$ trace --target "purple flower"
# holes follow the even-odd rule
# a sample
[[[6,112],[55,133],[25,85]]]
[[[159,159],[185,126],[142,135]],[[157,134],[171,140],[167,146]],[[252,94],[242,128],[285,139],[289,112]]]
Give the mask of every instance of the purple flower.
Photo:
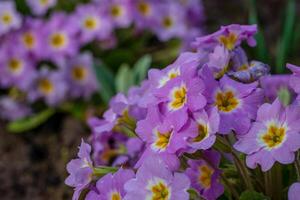
[[[54,106],[58,104],[60,102],[64,100],[67,89],[67,88],[66,84],[64,80],[63,73],[60,71],[51,71],[46,68],[42,68],[41,71],[37,72],[33,81],[30,87],[29,93],[28,95],[29,101],[34,101],[41,98],[45,100],[48,105]]]
[[[133,8],[135,24],[136,25],[138,29],[143,29],[147,28],[150,29],[156,25],[155,17],[158,13],[158,7],[161,3],[162,2],[157,2],[154,0],[147,1],[145,0],[136,0],[138,1],[134,1],[134,8]]]
[[[186,169],[186,175],[190,178],[191,182],[191,186],[202,196],[206,199],[212,200],[216,199],[221,195],[222,195],[224,191],[224,187],[223,186],[220,182],[220,176],[222,172],[218,168],[221,158],[220,154],[215,151],[211,150],[209,151],[205,151],[203,154],[204,159],[198,160],[189,160],[188,162],[189,168]]]
[[[12,1],[2,1],[0,4],[0,35],[2,35],[8,33],[10,30],[17,29],[21,26],[21,16],[17,13],[14,2]]]
[[[57,0],[27,0],[27,3],[28,5],[31,9],[32,13],[34,13],[36,15],[44,15],[48,10],[50,8],[54,7],[56,4]]]
[[[220,123],[219,132],[222,134],[228,134],[232,130],[239,134],[245,134],[249,129],[251,124],[251,120],[255,118],[258,107],[262,104],[263,96],[262,90],[257,88],[257,82],[249,84],[244,84],[233,80],[226,76],[225,76],[218,82],[214,79],[212,74],[206,66],[202,71],[202,76],[205,83],[207,87],[205,93],[208,100],[208,104],[211,106],[216,106],[220,115]],[[235,122],[239,121],[239,123]]]
[[[216,78],[221,78],[227,71],[229,67],[230,58],[231,58],[229,50],[227,49],[223,46],[217,45],[219,46],[216,46],[213,52],[208,55],[209,59],[207,65],[211,70]]]
[[[88,53],[84,53],[70,59],[69,58],[66,64],[65,62],[66,68],[65,75],[67,80],[69,84],[69,92],[71,96],[76,98],[80,97],[89,98],[98,88],[98,83],[97,81],[94,73],[93,68],[94,63],[93,62],[92,55]]]
[[[78,49],[78,42],[76,42],[76,34],[78,30],[70,17],[63,13],[55,13],[51,18],[46,24],[41,33],[43,36],[45,44],[43,44],[45,49],[44,55],[46,59],[50,59],[56,61],[65,56],[73,56],[77,53]]]
[[[300,184],[299,182],[295,182],[297,183],[293,183],[289,188],[288,193],[288,200],[295,200],[299,199],[300,189]]]
[[[223,46],[230,51],[234,49],[241,44],[242,41],[246,40],[249,46],[255,46],[256,44],[254,37],[257,31],[257,26],[255,25],[240,25],[234,24],[232,25],[226,26],[222,26],[220,30],[210,35],[205,36],[197,38],[195,42],[194,41],[192,45],[199,50],[210,51],[214,49],[217,45],[219,45]]]
[[[133,18],[132,14],[133,10],[133,8],[132,1],[128,0],[105,0],[103,4],[108,9],[107,13],[108,12],[114,24],[117,28],[125,28],[129,27],[132,22]]]
[[[185,200],[189,200],[189,195],[187,191],[190,185],[190,181],[184,174],[180,173],[172,173],[166,166],[162,160],[155,157],[149,157],[138,170],[136,174],[136,178],[129,180],[125,185],[125,190],[127,193],[125,196],[124,200],[131,200],[152,199]]]
[[[92,191],[87,195],[86,200],[109,200],[107,199],[114,200],[119,200],[123,199],[126,193],[125,194],[124,186],[127,181],[135,177],[135,175],[133,171],[120,168],[116,173],[112,174],[110,173],[106,175],[97,181],[96,186],[97,191]]]
[[[205,150],[210,148],[214,143],[216,139],[216,135],[214,135],[218,132],[219,128],[220,117],[219,115],[216,107],[213,107],[208,113],[204,110],[197,112],[193,113],[194,119],[192,123],[191,124],[192,128],[190,130],[197,133],[195,137],[189,139],[189,145],[193,150],[194,151],[201,149]]]
[[[89,184],[92,180],[93,172],[93,165],[92,161],[90,157],[91,150],[91,146],[82,140],[81,145],[79,148],[78,157],[77,159],[74,159],[70,161],[67,165],[67,170],[70,175],[66,178],[65,183],[66,184],[70,186],[75,188],[75,191],[72,199],[75,200],[79,199],[80,194],[83,189],[87,188]]]
[[[109,38],[112,32],[112,24],[110,19],[107,13],[106,14],[104,10],[102,7],[98,8],[95,5],[91,4],[89,5],[82,5],[77,8],[76,13],[73,17],[72,20],[73,26],[75,26],[80,32],[80,41],[82,44],[90,42],[95,39],[100,40],[104,40]]]
[[[11,121],[12,121],[23,118],[29,116],[32,112],[31,108],[23,102],[8,96],[2,96],[0,99],[0,106],[1,112],[0,114],[1,118]]]
[[[270,169],[276,161],[283,164],[288,164],[294,162],[294,152],[300,148],[300,119],[300,107],[297,105],[292,105],[285,108],[281,105],[280,101],[277,99],[271,104],[265,103],[257,110],[257,117],[250,130],[246,135],[242,136],[234,146],[238,150],[247,154],[246,162],[248,167],[255,168],[257,164],[261,165],[262,170],[266,171]]]
[[[290,87],[292,87],[294,91],[298,94],[300,94],[300,67],[296,66],[297,65],[287,64],[287,68],[291,70],[293,73],[293,74],[290,78]]]

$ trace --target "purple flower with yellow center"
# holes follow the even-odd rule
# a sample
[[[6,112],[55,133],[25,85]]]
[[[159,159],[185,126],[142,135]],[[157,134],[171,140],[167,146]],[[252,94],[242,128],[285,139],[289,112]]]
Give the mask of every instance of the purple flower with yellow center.
[[[224,47],[230,51],[234,49],[241,44],[242,41],[247,41],[248,45],[251,46],[255,46],[256,44],[254,37],[257,31],[257,26],[255,25],[242,25],[234,24],[232,25],[226,26],[222,26],[220,30],[210,35],[205,36],[197,38],[196,39],[196,40],[192,45],[199,50],[211,51],[218,45],[224,46]]]
[[[46,14],[47,10],[55,6],[57,2],[57,0],[27,0],[27,3],[29,7],[30,7],[33,14],[38,15],[42,15]]]
[[[69,59],[66,64],[66,75],[69,85],[69,92],[71,96],[76,98],[80,97],[89,98],[98,88],[97,81],[93,71],[93,62],[92,55],[88,53],[84,53],[79,55],[74,58]]]
[[[25,52],[19,51],[22,49],[13,49],[9,48],[11,49],[6,49],[1,52],[1,57],[2,57],[0,62],[2,66],[1,70],[0,68],[1,73],[0,78],[1,76],[1,85],[4,87],[18,87],[18,88],[23,90],[27,90],[32,81],[34,74],[33,62],[32,61],[28,56],[23,53]]]
[[[217,133],[219,129],[220,117],[218,111],[216,107],[213,107],[210,111],[206,112],[207,111],[203,110],[193,113],[193,117],[194,119],[190,126],[192,126],[190,130],[190,131],[195,132],[197,133],[195,137],[189,139],[189,145],[193,150],[194,151],[201,149],[205,150],[210,148],[214,143],[216,139],[216,133]]]
[[[249,84],[245,84],[235,81],[231,79],[225,75],[218,83],[214,78],[211,71],[206,66],[201,71],[203,80],[206,84],[207,88],[206,89],[205,94],[208,100],[208,104],[211,106],[216,106],[220,115],[220,123],[219,132],[222,134],[228,134],[232,130],[239,134],[245,134],[249,129],[251,124],[251,120],[255,119],[257,110],[261,104],[263,99],[263,94],[262,90],[257,88],[258,84],[256,82]],[[238,121],[240,123],[235,123]]]
[[[230,52],[223,46],[217,45],[219,46],[216,46],[213,52],[208,55],[209,59],[207,65],[211,70],[216,78],[220,78],[226,73],[228,69],[231,56],[230,57]]]
[[[295,182],[297,183],[293,183],[289,188],[288,193],[288,200],[295,200],[299,199],[300,189],[300,184],[299,182]]]
[[[300,67],[295,65],[289,64],[287,64],[287,68],[293,72],[293,74],[290,78],[290,86],[299,96],[300,92]]]
[[[157,23],[157,25],[153,27],[154,32],[156,33],[160,40],[165,41],[175,37],[181,38],[182,37],[187,33],[188,27],[186,26],[185,19],[185,12],[179,4],[175,2],[168,2],[170,3],[163,4],[158,7],[158,15],[155,16]]]
[[[266,103],[259,108],[257,112],[257,117],[250,130],[246,135],[242,136],[234,146],[237,150],[247,154],[246,162],[248,167],[255,168],[259,164],[264,172],[270,169],[276,161],[283,164],[288,164],[294,162],[294,152],[300,148],[300,119],[300,107],[296,105],[292,105],[285,108],[281,105],[280,101],[277,98],[272,104]]]
[[[2,35],[9,32],[10,30],[14,29],[18,29],[21,25],[22,20],[20,15],[17,13],[14,2],[12,1],[4,1],[0,2],[0,35]]]
[[[133,18],[135,21],[135,25],[140,29],[149,28],[147,29],[154,27],[156,24],[155,17],[157,13],[157,9],[159,4],[161,4],[161,2],[155,2],[155,0],[145,1],[147,0],[138,0],[134,2],[133,7],[134,16]]]
[[[65,183],[69,186],[74,187],[74,189],[73,200],[78,200],[80,196],[81,191],[88,187],[91,181],[92,181],[93,173],[93,163],[90,157],[91,150],[91,146],[82,140],[81,145],[79,148],[78,157],[77,159],[74,159],[70,161],[67,165],[67,170],[70,175],[66,178]]]
[[[77,8],[76,13],[72,18],[73,26],[77,28],[80,32],[80,42],[84,44],[90,42],[95,39],[100,40],[104,40],[110,37],[110,36],[112,32],[112,23],[108,15],[103,8],[98,8],[94,5],[93,4],[89,5],[82,5]]]
[[[40,99],[44,99],[47,104],[53,106],[54,106],[63,101],[66,95],[67,88],[62,71],[51,71],[46,68],[42,68],[41,71],[37,72],[33,81],[30,87],[28,97],[30,101],[34,101]]]
[[[166,166],[162,160],[155,157],[149,157],[138,170],[136,174],[136,178],[129,180],[125,185],[125,190],[127,193],[124,198],[124,200],[134,200],[149,199],[172,200],[189,200],[189,195],[187,191],[190,185],[190,182],[187,176],[181,173],[172,173]]]
[[[213,150],[208,150],[210,151],[204,151],[203,155],[204,159],[198,160],[189,160],[188,162],[189,168],[187,168],[185,174],[190,178],[191,182],[191,187],[195,189],[198,193],[206,199],[212,200],[216,199],[223,194],[224,190],[223,186],[220,182],[220,176],[222,172],[218,168],[218,167],[220,163],[221,157],[219,153]]]
[[[93,191],[89,192],[89,193],[86,198],[86,199],[91,200],[122,200],[126,194],[125,189],[124,191],[124,186],[127,181],[132,179],[136,177],[133,171],[120,168],[116,173],[112,174],[110,173],[106,175],[97,181],[96,186],[97,192]]]
[[[232,66],[230,66],[231,69],[229,70],[228,75],[240,81],[245,82],[252,82],[257,80],[261,77],[267,75],[270,71],[270,67],[267,65],[263,63],[258,61],[254,61],[248,62],[248,59],[243,49],[239,47],[235,49],[232,53],[233,54],[231,60]]]
[[[125,28],[129,27],[132,22],[133,19],[132,14],[133,8],[132,1],[128,0],[105,0],[106,6],[108,10],[108,12],[114,24],[114,26],[118,27]]]
[[[176,128],[180,129],[187,121],[189,112],[193,112],[198,111],[203,108],[206,104],[206,98],[202,94],[205,88],[203,81],[199,77],[195,77],[196,70],[192,68],[194,66],[190,66],[184,70],[181,75],[171,80],[163,87],[155,91],[154,94],[158,99],[158,102],[162,107],[164,114],[168,120],[170,120],[172,124],[174,124]]]
[[[180,0],[179,2],[181,6],[183,6],[186,11],[186,22],[184,23],[188,23],[189,27],[190,26],[198,27],[201,26],[205,19],[203,6],[202,1],[196,0]]]
[[[66,14],[62,13],[55,13],[51,18],[46,24],[41,34],[43,34],[45,43],[44,45],[45,51],[44,55],[46,59],[59,60],[59,58],[61,58],[65,56],[72,56],[76,54],[78,50],[78,44],[75,37],[78,30],[74,25],[72,20]]]

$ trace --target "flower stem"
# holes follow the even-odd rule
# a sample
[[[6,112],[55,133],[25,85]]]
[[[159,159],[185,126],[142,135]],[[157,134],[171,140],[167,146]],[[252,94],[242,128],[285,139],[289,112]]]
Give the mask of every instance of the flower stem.
[[[294,164],[297,176],[297,179],[300,183],[300,164],[299,155],[300,157],[299,150],[296,154],[296,156]]]

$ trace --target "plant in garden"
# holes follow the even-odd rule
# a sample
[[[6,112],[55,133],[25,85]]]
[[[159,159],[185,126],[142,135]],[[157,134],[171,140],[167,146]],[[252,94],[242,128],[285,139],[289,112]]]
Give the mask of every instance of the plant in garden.
[[[300,113],[298,83],[300,79],[300,68],[293,65],[287,65],[294,75],[269,75],[270,66],[258,61],[249,61],[241,45],[246,41],[251,47],[256,44],[254,37],[257,31],[256,25],[229,25],[210,35],[198,38],[193,42],[196,52],[182,52],[175,62],[163,69],[151,69],[148,73],[148,79],[144,80],[139,87],[131,87],[126,94],[120,93],[111,99],[108,110],[104,113],[103,118],[92,117],[88,121],[92,131],[89,141],[92,147],[89,151],[93,165],[83,165],[81,161],[73,168],[90,171],[90,176],[83,177],[85,191],[78,195],[78,184],[73,184],[66,180],[66,184],[75,188],[73,199],[122,199],[130,200],[141,199],[175,200],[202,199],[283,199],[287,197],[291,200],[295,200],[299,197],[300,165],[299,155],[300,141],[299,117]],[[71,177],[75,173],[68,168]],[[73,165],[73,160],[67,166]],[[102,186],[107,182],[107,187]],[[79,155],[79,161],[83,157]]]
[[[48,110],[76,113],[84,119],[86,109],[77,112],[76,107],[88,107],[88,102],[94,105],[102,101],[107,102],[118,91],[125,91],[131,86],[143,80],[151,61],[149,54],[141,58],[132,69],[126,63],[131,64],[135,62],[137,56],[141,56],[141,49],[151,48],[150,42],[154,42],[160,45],[165,45],[166,50],[170,47],[178,52],[178,44],[177,40],[182,42],[182,47],[186,47],[192,37],[201,35],[201,28],[204,20],[201,1],[169,1],[158,2],[154,0],[147,1],[139,0],[114,0],[92,1],[86,4],[80,1],[66,13],[66,9],[61,9],[62,1],[52,0],[28,0],[23,2],[17,1],[0,1],[0,39],[1,43],[0,58],[0,86],[1,90],[0,105],[3,109],[1,117],[5,119],[18,121],[9,125],[9,130],[13,132],[21,132],[35,127],[48,117],[38,117]],[[123,85],[123,73],[131,73],[134,69],[133,81]],[[116,82],[107,86],[107,77],[114,77],[112,71],[116,71],[120,65],[120,69],[116,76]],[[35,122],[25,127],[26,121]],[[12,112],[19,107],[22,112]],[[146,50],[145,55],[153,52]],[[193,14],[193,20],[188,19]],[[107,62],[110,69],[105,65]]]

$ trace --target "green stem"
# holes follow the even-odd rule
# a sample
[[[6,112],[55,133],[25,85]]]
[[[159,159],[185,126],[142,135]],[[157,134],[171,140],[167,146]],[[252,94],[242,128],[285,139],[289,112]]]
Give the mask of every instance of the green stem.
[[[299,155],[300,157],[299,150],[296,154],[296,156],[294,164],[297,176],[297,179],[300,183],[300,164]]]
[[[93,175],[98,176],[96,177],[100,177],[109,173],[113,173],[119,170],[117,169],[119,168],[114,167],[100,166],[102,167],[97,167],[93,168]]]

